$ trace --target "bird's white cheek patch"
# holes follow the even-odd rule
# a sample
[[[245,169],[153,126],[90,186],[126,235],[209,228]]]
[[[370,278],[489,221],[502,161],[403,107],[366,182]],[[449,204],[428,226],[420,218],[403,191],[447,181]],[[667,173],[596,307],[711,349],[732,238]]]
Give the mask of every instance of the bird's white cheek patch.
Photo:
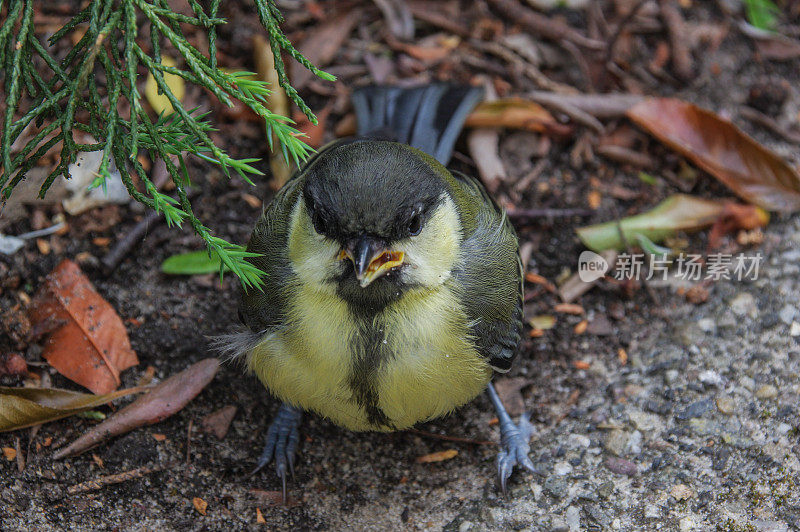
[[[418,236],[408,238],[395,245],[394,249],[404,252],[405,256],[403,274],[405,280],[410,283],[431,287],[441,285],[450,277],[451,271],[457,259],[461,238],[461,226],[453,202],[447,196],[426,223]]]
[[[292,212],[289,233],[289,258],[293,268],[301,281],[323,290],[334,290],[331,280],[340,266],[337,257],[340,250],[338,244],[322,236],[314,230],[302,200],[298,200]]]

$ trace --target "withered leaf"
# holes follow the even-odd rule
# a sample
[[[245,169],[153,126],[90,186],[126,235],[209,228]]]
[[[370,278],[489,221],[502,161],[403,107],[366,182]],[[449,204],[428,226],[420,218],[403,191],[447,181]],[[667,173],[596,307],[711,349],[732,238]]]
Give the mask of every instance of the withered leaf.
[[[34,328],[41,327],[47,328],[47,322],[64,324],[52,332],[45,344],[43,356],[60,374],[98,394],[106,394],[116,389],[121,383],[119,375],[121,371],[138,364],[138,358],[131,348],[127,333],[122,321],[110,304],[100,296],[76,263],[65,258],[47,278],[34,299],[30,309],[31,320]]]
[[[0,432],[14,430],[55,420],[88,410],[112,401],[117,398],[141,391],[141,387],[125,389],[103,395],[88,394],[66,390],[50,388],[30,388],[0,387]]]
[[[740,197],[767,210],[792,212],[800,209],[800,174],[779,156],[754,140],[731,123],[712,112],[674,98],[652,98],[641,101],[626,112],[628,117],[651,134],[721,181]]]
[[[156,386],[148,393],[112,415],[103,422],[97,425],[66,447],[55,453],[55,459],[82,452],[107,439],[127,432],[141,426],[159,422],[179,411],[195,397],[212,380],[220,365],[216,358],[207,358],[196,363],[179,373],[167,379]]]
[[[453,458],[458,455],[458,450],[454,449],[449,449],[444,451],[436,452],[415,458],[417,463],[431,463],[445,461]]]

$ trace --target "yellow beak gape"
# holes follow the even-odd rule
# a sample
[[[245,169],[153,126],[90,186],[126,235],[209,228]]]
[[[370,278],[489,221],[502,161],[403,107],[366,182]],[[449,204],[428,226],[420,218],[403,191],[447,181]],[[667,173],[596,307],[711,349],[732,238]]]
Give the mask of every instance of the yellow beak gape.
[[[375,280],[389,272],[390,270],[403,264],[404,256],[404,251],[383,250],[371,259],[368,265],[363,271],[359,271],[356,260],[351,253],[344,249],[339,252],[338,260],[350,259],[356,267],[356,276],[362,288],[366,287]]]

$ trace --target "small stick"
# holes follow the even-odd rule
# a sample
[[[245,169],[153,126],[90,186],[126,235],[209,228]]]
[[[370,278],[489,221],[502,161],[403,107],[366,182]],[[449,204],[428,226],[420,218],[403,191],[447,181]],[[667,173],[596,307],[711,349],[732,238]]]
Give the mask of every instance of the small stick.
[[[688,39],[684,21],[680,12],[672,0],[660,0],[660,9],[661,17],[667,27],[672,53],[672,63],[675,73],[679,79],[685,82],[691,80],[694,76],[693,60],[689,49],[687,45]]]
[[[605,46],[604,42],[588,38],[569,26],[538,13],[520,4],[514,0],[488,0],[491,4],[507,18],[536,35],[549,40],[558,41],[566,40],[585,48],[595,50],[602,50]]]
[[[417,434],[421,436],[448,441],[479,445],[496,445],[495,442],[484,440],[477,440],[453,436],[436,434],[412,428],[407,430],[406,432]]]
[[[750,107],[746,106],[741,109],[742,116],[760,126],[764,127],[788,141],[796,144],[800,144],[800,133],[798,133],[785,129],[772,118]]]
[[[97,479],[87,481],[71,486],[67,490],[67,494],[70,495],[98,490],[107,485],[115,484],[142,477],[145,475],[163,470],[172,466],[173,462],[153,467],[142,467],[121,473],[98,477]]]
[[[621,146],[615,145],[602,145],[596,146],[596,153],[597,153],[607,158],[623,164],[629,164],[635,167],[650,169],[656,166],[654,159],[645,153]]]
[[[128,233],[116,243],[114,247],[109,251],[101,261],[104,273],[108,276],[116,269],[125,257],[141,240],[152,226],[160,222],[163,218],[159,212],[151,211]]]
[[[541,158],[531,170],[516,183],[515,183],[513,188],[516,192],[521,193],[534,183],[545,170],[549,162],[547,158]]]
[[[543,218],[558,218],[578,216],[584,217],[592,215],[593,211],[588,209],[576,208],[552,209],[554,208],[535,208],[531,209],[512,209],[506,211],[509,218],[519,220],[529,220]]]
[[[187,433],[186,450],[186,454],[185,461],[188,466],[190,462],[190,455],[191,437],[193,425],[193,420],[190,419],[188,424]]]
[[[568,105],[590,114],[598,119],[623,117],[628,110],[646,97],[625,93],[603,94],[559,94],[542,91],[532,91],[526,95],[534,101],[543,105]]]

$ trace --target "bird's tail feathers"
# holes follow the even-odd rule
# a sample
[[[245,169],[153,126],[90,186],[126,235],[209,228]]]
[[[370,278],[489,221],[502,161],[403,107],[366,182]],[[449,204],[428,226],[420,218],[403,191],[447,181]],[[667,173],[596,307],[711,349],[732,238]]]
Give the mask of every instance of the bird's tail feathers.
[[[211,346],[218,354],[222,362],[225,363],[243,359],[263,340],[265,332],[255,332],[242,326],[241,328],[231,333],[214,336],[208,338]]]
[[[383,86],[367,86],[355,91],[352,96],[352,102],[356,112],[358,135],[381,138],[408,144],[429,154],[445,165],[449,162],[457,138],[468,115],[483,97],[483,88],[443,83],[436,83],[412,88]]]

